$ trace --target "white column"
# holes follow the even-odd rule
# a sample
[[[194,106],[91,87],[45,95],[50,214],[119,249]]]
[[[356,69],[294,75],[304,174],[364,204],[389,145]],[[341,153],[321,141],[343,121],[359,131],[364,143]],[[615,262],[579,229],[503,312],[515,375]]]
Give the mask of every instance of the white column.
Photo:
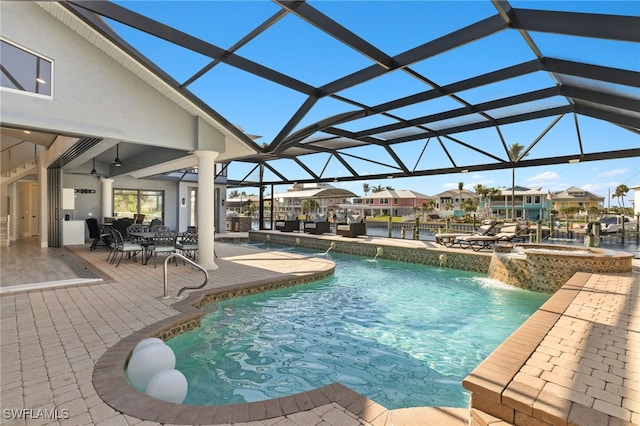
[[[113,217],[113,195],[112,193],[113,189],[113,183],[114,179],[101,178],[102,206],[101,212],[103,217],[99,218],[99,223],[102,223],[104,217]]]
[[[214,208],[215,210],[214,184],[215,172],[214,161],[220,153],[213,151],[206,151],[196,150],[194,153],[198,159],[197,223],[198,227],[198,250],[199,264],[204,268],[208,270],[219,269],[214,260]]]
[[[40,240],[40,247],[44,248],[48,247],[49,208],[47,208],[48,204],[48,180],[47,169],[45,166],[44,156],[39,155],[37,160],[39,193],[38,198],[39,202]],[[14,203],[18,200],[15,197],[16,193],[14,191],[14,198],[12,198]]]

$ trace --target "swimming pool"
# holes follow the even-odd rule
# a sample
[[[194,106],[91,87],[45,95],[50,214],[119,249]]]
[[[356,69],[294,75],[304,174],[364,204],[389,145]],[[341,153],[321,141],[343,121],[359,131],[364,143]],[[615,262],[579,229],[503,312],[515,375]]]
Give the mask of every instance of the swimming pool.
[[[224,301],[203,307],[207,313],[200,328],[167,341],[177,357],[176,368],[186,375],[190,388],[184,404],[220,405],[263,400],[310,390],[334,382],[339,382],[390,409],[415,406],[439,406],[464,407],[468,405],[468,395],[461,385],[462,379],[550,296],[508,287],[479,274],[382,260],[374,260],[336,253],[330,256],[336,263],[335,276],[318,282]]]

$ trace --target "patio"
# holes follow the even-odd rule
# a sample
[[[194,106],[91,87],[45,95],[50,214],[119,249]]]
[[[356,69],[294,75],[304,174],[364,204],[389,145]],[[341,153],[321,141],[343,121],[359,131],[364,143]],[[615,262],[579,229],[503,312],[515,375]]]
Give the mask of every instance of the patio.
[[[116,268],[105,262],[106,253],[101,250],[90,252],[88,245],[70,247],[65,255],[90,268],[99,278],[81,278],[89,282],[68,282],[67,286],[6,293],[12,283],[4,272],[25,251],[2,249],[2,374],[3,408],[8,409],[54,410],[60,424],[159,424],[148,417],[150,405],[138,404],[139,414],[144,420],[115,410],[100,397],[95,388],[95,365],[108,350],[141,330],[179,314],[174,299],[162,300],[162,270],[127,261]],[[567,289],[574,297],[568,299],[560,294],[552,299],[557,318],[536,340],[523,337],[536,350],[519,369],[512,366],[513,382],[509,378],[502,400],[494,398],[491,389],[474,397],[473,418],[477,425],[497,422],[499,406],[514,406],[537,421],[559,424],[574,421],[578,424],[608,424],[640,423],[640,380],[638,336],[640,326],[637,311],[640,283],[639,263],[636,258],[632,274],[591,274],[582,278],[584,289]],[[219,414],[224,421],[204,409],[166,411],[163,416],[173,414],[177,424],[194,424],[198,415],[198,424],[300,425],[467,424],[470,412],[466,409],[416,408],[390,411],[336,384],[314,401],[324,402],[308,410],[301,404],[279,408],[281,415],[271,416],[252,412]],[[282,254],[255,255],[254,249],[232,244],[216,243],[218,270],[212,273],[212,286],[232,286],[255,281],[273,280],[307,271],[317,273],[327,268],[326,262],[307,258],[282,263]],[[175,295],[179,287],[200,279],[197,271],[182,265],[169,265],[169,272],[176,269],[184,279],[170,281],[170,295]],[[485,380],[505,376],[504,364],[489,360],[482,364]],[[40,254],[52,265],[61,261],[56,251],[44,250]],[[37,247],[29,252],[29,263],[43,262]],[[79,279],[77,273],[70,268],[55,279]],[[513,389],[525,381],[528,393],[514,395]],[[33,424],[24,420],[5,418],[3,424]],[[570,361],[581,369],[571,376]],[[570,328],[575,338],[563,337]],[[382,244],[386,239],[378,237],[376,243]],[[580,312],[593,314],[578,318]],[[578,330],[573,324],[586,325]],[[567,310],[559,308],[563,302]],[[205,417],[212,423],[202,422]]]

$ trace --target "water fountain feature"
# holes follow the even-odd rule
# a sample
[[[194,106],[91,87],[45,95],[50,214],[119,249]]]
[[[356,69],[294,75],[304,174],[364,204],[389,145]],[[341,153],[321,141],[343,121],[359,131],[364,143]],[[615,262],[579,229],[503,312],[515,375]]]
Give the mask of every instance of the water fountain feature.
[[[327,255],[331,250],[335,248],[335,242],[332,241],[327,249],[324,253],[324,255]]]
[[[553,293],[568,281],[576,272],[599,273],[610,273],[631,272],[633,254],[597,248],[585,248],[574,246],[535,244],[524,244],[518,245],[504,244],[496,247],[491,259],[488,274],[490,278],[495,278],[502,282],[517,287],[542,292]]]
[[[375,261],[378,257],[379,256],[383,254],[383,248],[381,247],[377,247],[375,257],[374,255],[373,261]]]

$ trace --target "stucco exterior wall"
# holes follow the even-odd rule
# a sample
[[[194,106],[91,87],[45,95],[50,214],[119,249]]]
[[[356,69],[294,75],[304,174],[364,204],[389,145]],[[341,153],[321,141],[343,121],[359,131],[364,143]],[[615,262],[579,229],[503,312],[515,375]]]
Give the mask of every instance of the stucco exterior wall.
[[[27,95],[6,90],[2,91],[3,122],[10,125],[32,127],[69,134],[87,135],[157,146],[185,149],[195,149],[198,135],[206,136],[208,148],[224,152],[225,140],[224,135],[204,121],[199,120],[145,82],[142,78],[127,69],[32,2],[1,2],[1,15],[2,37],[54,61],[53,86],[53,99]]]

